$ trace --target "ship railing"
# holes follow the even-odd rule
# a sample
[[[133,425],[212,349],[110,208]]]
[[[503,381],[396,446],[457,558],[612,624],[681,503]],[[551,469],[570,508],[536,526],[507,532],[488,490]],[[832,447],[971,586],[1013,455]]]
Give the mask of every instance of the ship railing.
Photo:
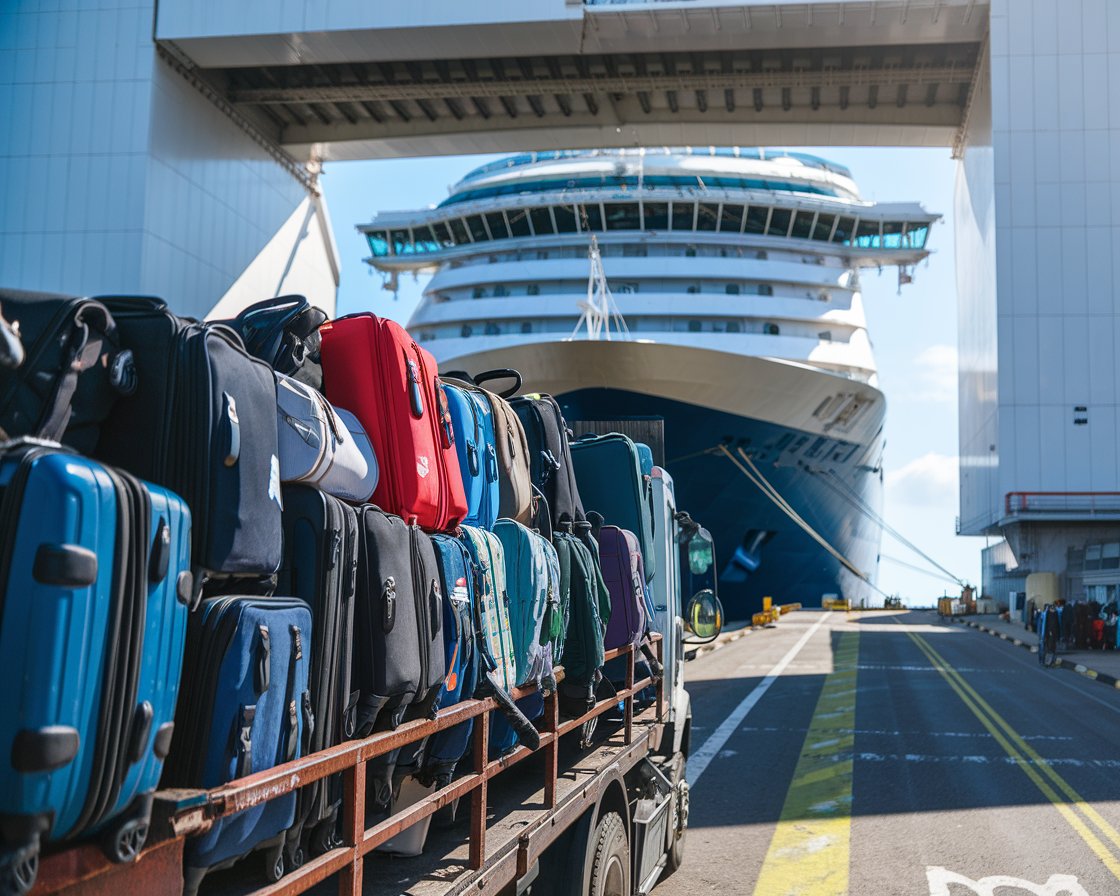
[[[1120,517],[1120,491],[1036,491],[1032,492],[1009,492],[1005,498],[1005,511],[1007,516],[1039,515],[1045,516],[1104,517]]]

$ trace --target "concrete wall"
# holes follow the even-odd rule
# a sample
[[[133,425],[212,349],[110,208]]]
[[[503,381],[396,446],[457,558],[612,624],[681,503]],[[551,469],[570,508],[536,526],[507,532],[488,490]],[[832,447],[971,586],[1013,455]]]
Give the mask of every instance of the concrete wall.
[[[308,191],[255,141],[157,55],[153,40],[153,0],[66,1],[0,5],[0,199],[0,285],[74,293],[141,293],[161,295],[180,313],[202,317],[238,283],[255,258],[291,257],[288,277],[333,312],[338,262],[328,227],[313,222],[310,239],[300,240],[294,255],[290,237],[279,237],[294,215],[302,221],[308,204]],[[246,281],[265,293],[243,288],[237,294],[254,301],[272,294],[268,279]]]

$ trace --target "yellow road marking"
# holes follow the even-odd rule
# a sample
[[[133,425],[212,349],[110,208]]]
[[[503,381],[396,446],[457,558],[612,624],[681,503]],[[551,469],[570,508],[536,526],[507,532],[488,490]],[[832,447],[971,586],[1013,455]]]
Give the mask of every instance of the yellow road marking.
[[[846,632],[840,635],[834,659],[834,671],[827,677],[818,700],[786,799],[754,892],[755,896],[847,896],[849,884],[849,873],[854,731],[859,632]]]
[[[930,661],[933,666],[1008,755],[1057,809],[1068,823],[1116,878],[1120,881],[1120,860],[1098,836],[1098,832],[1120,851],[1120,834],[1094,809],[1042,758],[924,638],[907,630],[907,634]],[[1086,821],[1096,828],[1096,833],[1089,826]]]

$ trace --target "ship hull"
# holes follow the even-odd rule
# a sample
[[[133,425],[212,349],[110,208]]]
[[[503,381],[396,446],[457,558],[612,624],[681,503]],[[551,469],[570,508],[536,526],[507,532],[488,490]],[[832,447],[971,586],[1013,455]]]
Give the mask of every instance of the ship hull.
[[[875,519],[881,510],[882,395],[873,387],[803,365],[664,343],[572,341],[509,346],[441,360],[441,370],[462,369],[473,373],[499,367],[517,368],[524,376],[524,391],[547,391],[557,396],[568,420],[586,421],[649,418],[664,420],[664,464],[675,479],[677,504],[708,528],[716,539],[720,596],[729,619],[744,618],[761,609],[763,597],[818,607],[830,595],[871,606],[875,590],[845,567],[836,554],[875,581],[882,528]],[[836,553],[824,548],[764,492],[768,484]],[[747,478],[720,446],[745,465],[739,452],[747,455],[764,479],[763,487]],[[590,510],[594,498],[583,496]]]

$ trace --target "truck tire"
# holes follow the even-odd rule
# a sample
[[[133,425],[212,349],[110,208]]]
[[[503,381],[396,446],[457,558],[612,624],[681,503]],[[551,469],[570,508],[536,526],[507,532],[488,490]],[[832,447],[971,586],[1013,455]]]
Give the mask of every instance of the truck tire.
[[[661,878],[667,877],[677,870],[683,862],[685,839],[687,831],[689,807],[689,791],[686,775],[687,757],[679,753],[672,763],[669,779],[672,786],[669,829],[668,835],[669,839],[666,852],[666,862]]]
[[[631,870],[630,850],[625,822],[617,812],[608,812],[600,820],[594,832],[592,841],[593,861],[587,896],[631,896],[630,874]]]

